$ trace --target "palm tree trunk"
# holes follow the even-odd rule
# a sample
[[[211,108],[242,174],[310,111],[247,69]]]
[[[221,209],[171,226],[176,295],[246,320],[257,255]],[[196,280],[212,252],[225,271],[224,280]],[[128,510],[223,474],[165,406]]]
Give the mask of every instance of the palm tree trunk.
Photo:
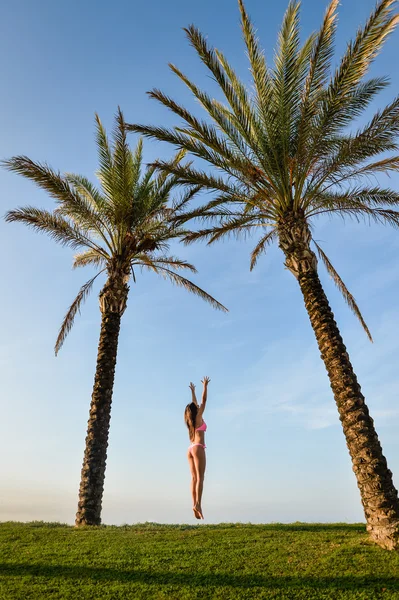
[[[98,350],[96,371],[89,416],[86,444],[81,475],[78,508],[75,522],[76,526],[89,525],[99,525],[101,521],[102,498],[103,494],[110,422],[112,397],[121,318],[126,306],[129,287],[122,281],[109,278],[100,295],[100,307],[102,314],[101,330]]]
[[[379,440],[347,352],[317,273],[317,258],[310,248],[310,233],[306,222],[296,218],[294,222],[289,220],[279,227],[279,244],[285,255],[287,267],[297,279],[304,298],[305,304],[330,381],[356,477],[367,523],[367,529],[374,541],[385,549],[399,549],[399,508],[398,493],[394,486],[391,472],[388,468]]]

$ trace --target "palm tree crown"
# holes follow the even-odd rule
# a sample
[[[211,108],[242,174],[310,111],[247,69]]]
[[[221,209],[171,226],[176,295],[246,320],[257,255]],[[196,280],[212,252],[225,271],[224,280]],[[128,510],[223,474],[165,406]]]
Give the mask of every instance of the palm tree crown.
[[[156,174],[154,167],[147,167],[142,174],[142,140],[133,153],[126,142],[126,126],[122,112],[118,109],[112,142],[109,141],[100,119],[96,114],[96,126],[99,167],[97,175],[102,187],[99,191],[86,177],[69,173],[62,175],[45,164],[36,163],[24,156],[18,156],[2,162],[6,168],[34,181],[38,186],[45,190],[59,203],[53,212],[32,207],[27,207],[9,211],[6,216],[7,222],[20,221],[50,235],[57,242],[82,251],[75,255],[73,267],[93,266],[100,271],[83,285],[64,318],[55,346],[56,353],[60,349],[82,303],[89,293],[95,280],[101,273],[107,272],[109,284],[120,278],[126,284],[131,276],[135,282],[136,267],[152,270],[203,298],[217,308],[226,310],[218,301],[175,271],[183,269],[196,272],[195,267],[184,260],[166,254],[171,240],[181,238],[186,232],[176,223],[187,202],[198,192],[198,186],[193,186],[169,205],[177,180],[176,176],[164,173]],[[185,153],[180,151],[170,163],[178,167]]]
[[[176,163],[160,161],[156,164],[163,172],[177,177],[181,184],[196,185],[217,194],[206,205],[186,213],[184,221],[195,217],[217,221],[214,226],[186,235],[187,243],[204,237],[211,243],[228,234],[238,234],[262,227],[264,231],[251,255],[251,270],[258,258],[275,239],[283,243],[284,233],[295,223],[301,223],[307,242],[312,240],[309,224],[313,218],[323,214],[346,216],[399,226],[399,213],[393,208],[399,203],[399,193],[391,189],[370,184],[370,176],[399,169],[399,156],[378,156],[384,153],[398,150],[397,137],[399,130],[399,97],[373,116],[367,124],[353,133],[348,133],[348,128],[388,83],[387,77],[378,77],[364,81],[364,77],[387,37],[397,25],[399,17],[392,12],[397,0],[382,0],[346,51],[338,67],[331,71],[339,0],[331,0],[319,33],[311,35],[301,46],[299,23],[300,2],[292,0],[288,6],[278,38],[278,44],[273,67],[268,66],[242,0],[238,0],[241,14],[241,23],[253,80],[253,92],[242,83],[222,52],[209,46],[204,36],[193,25],[186,29],[188,39],[223,92],[226,102],[219,102],[200,89],[173,64],[169,67],[183,81],[203,107],[213,123],[200,120],[175,101],[156,88],[149,95],[172,110],[185,123],[172,129],[150,126],[128,125],[128,129],[148,137],[169,142],[214,166],[221,172],[220,176]],[[313,240],[319,256],[370,337],[367,327],[352,296],[319,245]],[[291,260],[285,264],[297,276],[298,265]]]

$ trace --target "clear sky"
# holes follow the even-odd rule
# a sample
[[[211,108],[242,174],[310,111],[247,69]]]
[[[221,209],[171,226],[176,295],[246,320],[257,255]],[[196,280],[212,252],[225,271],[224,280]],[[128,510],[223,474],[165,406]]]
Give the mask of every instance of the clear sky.
[[[186,449],[189,443],[182,412],[189,399],[189,380],[199,385],[203,374],[211,377],[207,415],[207,469],[203,505],[206,522],[363,521],[360,499],[330,387],[295,279],[284,267],[280,250],[274,247],[253,273],[249,273],[249,251],[255,240],[243,242],[230,241],[209,248],[203,245],[173,247],[173,252],[195,264],[200,271],[194,280],[231,309],[227,316],[154,275],[142,276],[131,287],[127,310],[123,316],[115,383],[103,510],[104,523],[192,522]],[[213,85],[188,44],[182,28],[193,22],[226,54],[246,81],[248,74],[235,0],[182,0],[146,2],[86,0],[22,2],[3,3],[0,22],[1,86],[0,103],[0,157],[25,154],[63,171],[79,172],[93,178],[96,167],[93,117],[96,110],[109,129],[118,103],[130,122],[173,124],[173,116],[145,96],[150,87],[159,87],[201,113],[166,65],[172,61],[210,91]],[[0,299],[0,359],[1,403],[0,520],[58,520],[71,523],[74,519],[99,334],[98,284],[57,359],[52,350],[64,312],[91,271],[71,271],[72,252],[18,224],[1,222],[0,231],[2,285]],[[398,401],[399,233],[386,228],[339,221],[318,221],[315,235],[357,299],[376,342],[371,344],[324,272],[321,276],[365,395],[390,466],[399,486],[399,405]],[[0,171],[0,213],[26,203],[51,209],[53,201],[18,175]],[[270,60],[286,2],[246,1],[248,8]],[[340,10],[337,57],[374,6],[374,0],[343,0]],[[374,108],[388,103],[398,91],[399,30],[389,41],[373,68],[373,73],[391,75],[393,84],[380,97]],[[303,0],[302,21],[304,36],[319,26],[327,2]],[[145,142],[145,160],[171,155],[168,146]]]

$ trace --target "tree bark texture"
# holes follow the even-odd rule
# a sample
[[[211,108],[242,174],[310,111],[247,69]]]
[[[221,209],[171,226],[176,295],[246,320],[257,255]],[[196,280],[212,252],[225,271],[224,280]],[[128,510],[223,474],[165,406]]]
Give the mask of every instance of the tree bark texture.
[[[111,411],[111,406],[121,318],[126,306],[129,287],[122,281],[116,281],[110,278],[105,285],[100,295],[100,306],[102,318],[96,370],[89,417],[86,444],[81,475],[78,508],[75,522],[76,526],[89,525],[100,525],[109,432]]]
[[[304,298],[305,304],[330,381],[356,477],[367,523],[367,529],[372,539],[382,547],[390,550],[399,548],[399,508],[398,493],[394,486],[390,471],[362,393],[337,325],[317,273],[317,259],[310,247],[311,236],[306,220],[296,217],[286,219],[279,227],[279,244],[285,255],[287,267],[297,279]]]

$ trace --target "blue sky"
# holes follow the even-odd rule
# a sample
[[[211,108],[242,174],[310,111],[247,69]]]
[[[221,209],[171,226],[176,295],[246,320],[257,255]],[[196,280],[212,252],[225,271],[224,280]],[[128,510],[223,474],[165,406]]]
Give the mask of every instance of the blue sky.
[[[210,376],[204,511],[207,522],[362,521],[363,517],[359,495],[329,384],[295,279],[284,269],[282,254],[276,247],[249,273],[249,252],[255,241],[227,242],[208,248],[202,245],[173,247],[173,252],[195,264],[200,271],[194,280],[230,308],[227,316],[153,275],[143,275],[131,289],[127,310],[123,318],[116,375],[102,520],[107,523],[130,523],[139,521],[192,522],[186,455],[188,440],[182,413],[189,398],[188,381],[199,383],[204,373]],[[172,61],[212,92],[212,83],[187,43],[182,27],[194,22],[227,55],[245,81],[249,73],[240,35],[236,0],[152,2],[59,2],[22,0],[17,8],[6,2],[0,22],[1,79],[0,112],[0,157],[23,153],[63,171],[79,172],[93,178],[96,167],[93,114],[96,110],[109,129],[118,103],[129,121],[162,124],[175,122],[166,110],[147,98],[145,91],[158,86],[201,113],[166,65]],[[72,252],[20,225],[0,222],[2,292],[0,297],[1,453],[0,519],[74,521],[99,331],[98,284],[57,359],[53,354],[54,343],[64,312],[90,273],[71,270]],[[315,234],[357,300],[376,340],[371,344],[324,272],[321,277],[357,373],[390,466],[399,486],[398,319],[398,233],[386,228],[339,221],[318,221]],[[1,212],[27,203],[51,209],[52,201],[30,183],[13,174],[0,171]],[[246,2],[270,61],[286,3]],[[340,9],[337,57],[375,4],[370,0],[344,0]],[[385,105],[397,92],[399,80],[395,60],[399,47],[399,31],[389,41],[373,68],[373,74],[390,74],[393,84],[381,95],[374,108]],[[304,36],[319,26],[326,2],[303,0],[302,23]],[[145,160],[170,155],[171,149],[161,144],[145,142]]]

